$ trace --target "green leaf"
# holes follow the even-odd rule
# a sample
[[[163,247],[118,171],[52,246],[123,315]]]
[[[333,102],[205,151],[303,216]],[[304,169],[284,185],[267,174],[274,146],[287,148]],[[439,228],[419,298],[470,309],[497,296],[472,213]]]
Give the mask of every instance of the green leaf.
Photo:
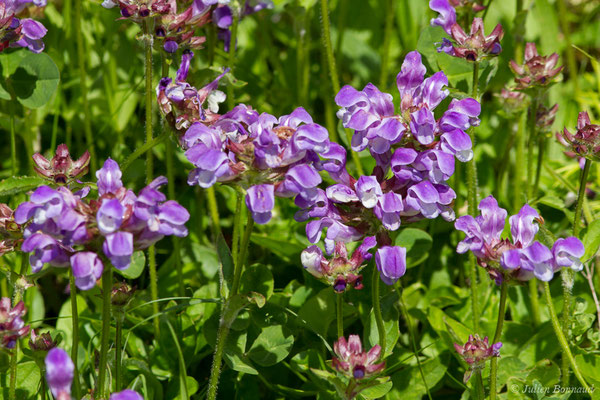
[[[268,266],[261,264],[254,264],[246,269],[242,275],[240,293],[256,292],[262,294],[267,301],[273,294],[274,286],[273,276]]]
[[[414,365],[404,369],[392,375],[393,387],[389,394],[389,398],[407,400],[421,400],[426,393],[426,387],[418,366]],[[444,376],[449,362],[449,356],[447,352],[439,356],[421,363],[426,382],[429,389],[433,388]]]
[[[600,246],[600,220],[595,220],[588,226],[583,237],[582,241],[585,248],[585,252],[582,260],[586,261],[590,259],[597,253]]]
[[[386,333],[386,345],[384,351],[384,357],[390,355],[393,351],[400,334],[399,327],[399,313],[394,304],[397,300],[395,293],[393,293],[382,298],[381,303],[382,316],[384,324],[384,328]],[[379,343],[379,334],[375,317],[374,311],[371,309],[368,322],[365,327],[365,332],[368,342],[371,347]]]
[[[527,380],[532,383],[536,380],[540,382],[543,386],[548,387],[552,386],[559,382],[561,374],[560,368],[556,364],[550,360],[545,359],[537,363],[535,367],[527,376]]]
[[[392,389],[393,385],[392,381],[387,377],[385,378],[378,378],[375,385],[367,388],[361,391],[360,393],[364,398],[369,399],[378,399],[384,396]]]
[[[432,237],[426,232],[422,230],[413,228],[406,228],[399,233],[394,244],[397,246],[405,247],[407,250],[407,268],[415,267],[427,259],[429,255],[429,251],[432,246]]]
[[[231,368],[237,371],[257,376],[258,372],[254,367],[246,354],[245,347],[246,349],[247,336],[247,332],[235,331],[231,331],[227,338],[227,342],[225,348],[225,360]]]
[[[38,367],[34,361],[28,361],[26,362],[21,362],[17,364],[16,395],[15,399],[33,399],[38,391],[40,380],[40,372]],[[8,393],[8,386],[3,386],[1,391],[0,389],[0,400],[9,400]],[[8,383],[8,376],[6,376],[6,383]]]
[[[26,177],[13,177],[0,181],[0,197],[6,196],[10,196],[35,189],[46,182],[42,178],[36,177]]]
[[[60,77],[58,68],[50,56],[45,53],[32,53],[21,60],[18,67],[10,78],[18,101],[27,108],[39,108],[46,104],[50,99],[54,93],[58,85]]]
[[[143,251],[135,251],[132,256],[132,260],[130,266],[124,270],[114,269],[115,272],[127,279],[135,279],[141,276],[146,264],[146,260],[145,255]]]
[[[322,336],[326,336],[328,328],[332,321],[336,318],[335,295],[332,289],[329,287],[320,291],[317,295],[312,297],[307,301],[304,304],[298,312],[299,317],[305,321],[311,329]]]
[[[270,366],[278,363],[287,357],[294,342],[294,338],[290,331],[285,328],[281,325],[277,325],[264,328],[251,347],[248,354],[249,358],[261,366]]]

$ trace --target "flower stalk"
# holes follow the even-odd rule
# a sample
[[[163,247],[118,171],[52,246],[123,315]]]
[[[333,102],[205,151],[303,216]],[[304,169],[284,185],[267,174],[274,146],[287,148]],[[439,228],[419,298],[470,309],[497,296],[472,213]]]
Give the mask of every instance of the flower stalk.
[[[501,335],[505,316],[508,287],[507,283],[503,282],[501,286],[500,302],[499,307],[499,311],[497,321],[496,329],[492,343],[496,343],[499,342]],[[498,358],[494,356],[491,361],[490,380],[490,399],[495,400],[497,393],[497,374]]]
[[[381,355],[381,359],[385,358],[386,350],[386,335],[384,323],[381,311],[380,298],[380,281],[379,272],[377,268],[373,265],[373,269],[372,284],[373,285],[372,292],[372,296],[373,308],[378,331],[379,339],[379,344],[382,350]]]
[[[254,222],[252,214],[248,212],[246,228],[242,237],[240,246],[236,252],[237,256],[233,256],[234,264],[234,275],[231,290],[227,298],[223,303],[215,348],[209,381],[207,399],[210,400],[215,400],[216,398],[221,369],[222,358],[225,345],[232,321],[228,321],[227,315],[231,313],[230,307],[232,298],[238,294],[243,267],[243,265],[247,251]],[[234,226],[234,231],[240,231],[240,218],[236,217],[233,222],[238,226]],[[238,192],[238,203],[241,203],[240,199],[242,198],[241,192]]]
[[[73,373],[74,377],[73,382],[73,390],[75,398],[80,398],[80,386],[78,370],[78,362],[77,364],[78,357],[79,335],[78,310],[77,303],[77,288],[75,282],[75,278],[72,269],[70,269],[69,274],[70,297],[72,320],[72,340],[71,357],[74,363],[74,369]]]
[[[343,292],[336,294],[336,305],[337,327],[337,336],[338,340],[339,338],[344,336],[343,329],[344,325],[343,322]]]
[[[544,292],[552,325],[562,350],[572,368],[574,374],[579,381],[581,385],[585,388],[587,393],[590,393],[590,388],[579,370],[575,360],[572,354],[558,319],[551,296],[549,284],[548,282],[544,282]]]
[[[98,399],[106,399],[106,385],[105,381],[107,369],[107,360],[109,343],[111,314],[111,302],[112,280],[112,266],[107,263],[107,266],[104,271],[102,277],[102,320],[101,343],[97,387]]]

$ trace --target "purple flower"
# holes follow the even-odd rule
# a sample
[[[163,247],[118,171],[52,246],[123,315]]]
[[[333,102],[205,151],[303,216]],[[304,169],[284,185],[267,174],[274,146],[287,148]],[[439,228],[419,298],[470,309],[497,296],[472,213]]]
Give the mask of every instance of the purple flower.
[[[109,400],[144,400],[142,396],[136,392],[132,390],[128,389],[126,389],[119,392],[111,394],[111,395]]]
[[[334,184],[336,185],[329,186],[326,191],[327,198],[334,202],[339,203],[346,203],[350,202],[359,201],[358,197],[354,190],[347,186],[343,184]]]
[[[56,239],[48,235],[39,232],[33,234],[26,239],[21,246],[21,250],[26,253],[33,252],[29,258],[30,264],[32,268],[32,272],[36,273],[40,271],[45,263],[49,263],[55,266],[66,266],[68,263],[68,257],[66,252]]]
[[[374,346],[367,352],[363,352],[361,341],[359,335],[350,335],[347,342],[344,337],[340,337],[334,344],[334,352],[336,356],[332,360],[332,367],[338,371],[351,378],[359,380],[373,376],[381,372],[385,366],[385,362],[375,363],[380,358],[381,348],[378,344]]]
[[[273,185],[263,184],[253,186],[248,189],[245,199],[248,208],[252,214],[254,221],[258,224],[266,224],[271,219],[272,211],[274,204],[274,189]]]
[[[463,347],[454,342],[454,346],[457,352],[469,366],[468,370],[465,373],[463,380],[465,384],[471,377],[473,372],[480,371],[484,368],[486,362],[493,357],[500,357],[499,351],[502,346],[502,342],[499,342],[489,345],[488,337],[485,337],[482,341],[477,334],[475,335],[470,335],[468,340]]]
[[[131,261],[131,256],[133,253],[133,235],[129,232],[123,232],[119,231],[119,232],[114,233],[107,236],[103,244],[103,249],[104,253],[115,267],[120,270],[124,270],[128,268]]]
[[[11,307],[11,299],[7,297],[2,297],[0,300],[0,346],[9,349],[15,348],[17,340],[27,335],[30,329],[29,325],[26,326],[23,320],[23,315],[27,312],[23,301],[21,301],[14,306],[16,307]]]
[[[97,220],[98,228],[103,235],[106,235],[114,232],[120,228],[124,215],[125,210],[120,201],[116,197],[111,199],[103,199],[100,207],[97,213]]]
[[[380,185],[375,176],[361,176],[358,180],[356,184],[356,193],[359,199],[365,208],[374,208],[377,204],[379,197],[383,195]]]
[[[517,215],[514,215],[509,218],[513,240],[516,246],[523,248],[529,246],[533,240],[539,229],[539,225],[532,223],[536,220],[540,218],[540,217],[537,211],[527,204],[525,204],[521,209]]]
[[[55,399],[60,400],[67,400],[71,398],[71,387],[74,374],[74,364],[70,357],[63,349],[57,348],[53,348],[48,353],[45,359],[46,375],[46,380]]]
[[[513,270],[519,268],[517,279],[522,280],[529,280],[533,276],[543,281],[550,281],[553,277],[554,272],[553,267],[553,256],[551,251],[544,245],[536,241],[529,246],[523,249],[515,249],[509,250],[503,253],[501,259],[501,264],[504,269]]]
[[[116,193],[123,185],[121,179],[122,173],[120,169],[118,164],[112,159],[108,158],[105,162],[102,168],[96,172],[98,191],[98,195],[103,195],[107,193]]]
[[[442,134],[440,138],[441,150],[449,154],[455,155],[457,159],[462,162],[468,162],[473,158],[472,143],[470,136],[460,129],[455,129],[453,130]]]
[[[79,252],[73,255],[70,259],[76,286],[81,290],[87,290],[91,289],[95,286],[96,282],[101,276],[104,268],[102,262],[96,253],[85,251],[87,252]]]
[[[583,264],[580,259],[585,253],[585,249],[581,241],[575,237],[570,237],[563,239],[558,239],[554,244],[552,248],[552,252],[554,259],[555,270],[565,267],[571,268],[575,271],[581,271],[583,268]]]
[[[454,8],[449,4],[448,0],[430,0],[429,5],[430,9],[439,13],[438,17],[431,20],[431,26],[441,26],[445,30],[447,34],[451,34],[451,28],[456,22],[456,12]]]
[[[393,231],[397,230],[401,224],[401,216],[400,212],[404,210],[404,207],[401,195],[391,191],[379,197],[377,205],[375,206],[374,213],[386,229]]]
[[[406,273],[406,249],[398,246],[383,246],[378,249],[375,256],[377,268],[379,270],[382,281],[388,285],[393,285],[401,277]]]

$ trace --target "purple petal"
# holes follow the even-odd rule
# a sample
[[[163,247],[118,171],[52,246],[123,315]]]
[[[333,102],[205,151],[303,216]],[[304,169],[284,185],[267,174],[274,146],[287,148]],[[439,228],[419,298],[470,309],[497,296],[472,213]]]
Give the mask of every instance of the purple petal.
[[[383,246],[377,250],[375,258],[376,258],[376,264],[379,271],[382,281],[388,285],[392,285],[401,277],[406,273],[406,249],[398,246]]]
[[[271,212],[274,206],[274,185],[266,184],[252,186],[248,190],[245,199],[247,207],[252,213],[254,221],[258,224],[266,224],[271,218]]]

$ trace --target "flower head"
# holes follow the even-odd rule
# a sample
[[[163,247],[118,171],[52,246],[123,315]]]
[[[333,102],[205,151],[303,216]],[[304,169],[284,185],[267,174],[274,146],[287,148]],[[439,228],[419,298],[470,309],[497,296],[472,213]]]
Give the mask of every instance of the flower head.
[[[587,158],[591,160],[596,160],[600,159],[600,136],[600,125],[592,124],[589,115],[586,111],[581,111],[578,116],[577,129],[575,134],[571,134],[565,127],[561,135],[557,134],[557,137],[560,143],[567,147],[569,152],[581,157]]]
[[[520,65],[511,59],[509,66],[515,75],[516,90],[525,90],[535,88],[545,87],[555,82],[557,76],[563,68],[563,66],[558,67],[556,66],[559,56],[556,52],[548,56],[539,56],[535,43],[526,43],[525,51],[524,64]]]
[[[54,340],[49,332],[44,332],[38,335],[36,334],[35,330],[31,330],[31,334],[29,344],[29,346],[33,351],[46,352],[57,346],[58,342]]]
[[[332,358],[332,367],[341,373],[352,379],[359,380],[366,379],[378,374],[385,368],[385,362],[375,363],[379,360],[382,348],[378,345],[373,346],[368,352],[363,352],[361,341],[359,335],[350,335],[347,341],[344,337],[340,337],[334,344],[334,352],[336,356]]]
[[[2,297],[0,300],[0,346],[9,349],[14,348],[18,339],[27,335],[31,327],[23,322],[23,316],[27,310],[22,300],[13,308],[11,306],[11,300],[7,297]]]
[[[53,395],[56,400],[69,400],[71,397],[71,387],[74,375],[74,364],[70,357],[63,349],[57,348],[53,348],[48,353],[45,359],[46,373],[46,380]]]
[[[35,53],[41,53],[44,49],[44,44],[42,39],[48,31],[43,24],[30,18],[20,18],[22,12],[28,4],[33,2],[31,0],[17,1],[4,0],[0,2],[0,52],[9,47],[25,47]],[[46,0],[33,1],[34,5],[41,7],[46,5]]]
[[[450,33],[452,41],[444,38],[442,43],[437,52],[444,52],[453,56],[463,58],[469,61],[478,62],[486,58],[496,56],[503,50],[499,41],[503,38],[504,32],[502,27],[499,23],[488,36],[485,35],[483,20],[480,18],[474,18],[471,27],[470,32],[468,35],[459,24],[452,25],[450,29]]]
[[[78,160],[73,161],[71,157],[68,148],[64,143],[57,147],[56,152],[53,158],[49,160],[39,153],[34,154],[32,157],[34,161],[34,168],[37,173],[44,178],[48,179],[54,183],[63,185],[86,174],[89,167],[90,155],[87,150]]]
[[[502,342],[495,343],[489,346],[488,337],[486,337],[482,340],[477,334],[469,336],[469,340],[462,347],[454,342],[454,346],[457,352],[469,366],[469,367],[464,376],[464,384],[468,381],[474,372],[482,370],[486,362],[493,357],[500,357],[499,350],[502,346]]]
[[[455,229],[465,232],[466,236],[458,245],[457,252],[464,253],[470,250],[477,258],[479,264],[486,268],[491,278],[499,284],[504,281],[511,282],[526,281],[535,277],[543,281],[548,281],[552,279],[556,271],[563,267],[569,267],[575,270],[581,270],[582,265],[580,259],[584,253],[583,245],[579,239],[572,237],[557,240],[551,250],[534,239],[539,229],[538,224],[543,222],[538,212],[526,203],[517,214],[509,218],[512,240],[501,237],[505,224],[507,212],[498,206],[496,199],[492,195],[480,201],[479,208],[481,215],[474,218],[469,215],[458,218],[455,223]]]

